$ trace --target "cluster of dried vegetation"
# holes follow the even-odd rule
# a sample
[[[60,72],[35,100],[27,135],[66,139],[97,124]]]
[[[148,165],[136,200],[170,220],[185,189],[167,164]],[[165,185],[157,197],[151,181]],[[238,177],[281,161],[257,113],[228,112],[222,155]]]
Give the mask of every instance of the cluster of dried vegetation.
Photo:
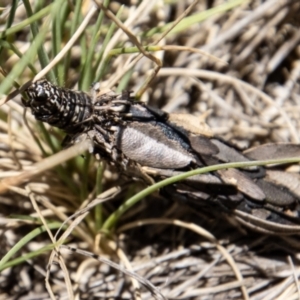
[[[0,1],[1,44],[1,74],[0,147],[1,192],[0,201],[0,299],[113,299],[300,299],[298,256],[299,242],[296,236],[279,236],[265,235],[237,226],[215,212],[211,215],[154,194],[141,201],[120,217],[116,212],[125,200],[141,190],[141,184],[124,185],[117,171],[85,154],[81,156],[59,148],[63,135],[60,131],[37,123],[21,104],[21,94],[6,96],[35,76],[46,76],[56,84],[82,90],[88,90],[92,82],[101,80],[101,87],[139,91],[152,75],[153,80],[140,99],[168,112],[183,112],[205,116],[214,133],[243,148],[268,142],[299,142],[300,82],[300,62],[299,1],[257,0],[173,1],[151,0],[111,1],[108,11],[98,10],[103,2],[90,0],[74,1],[22,1]],[[148,48],[147,56],[138,60],[139,48],[137,41]],[[158,64],[161,60],[162,66],[157,74]],[[74,250],[61,245],[62,241]],[[116,22],[115,14],[123,25]]]

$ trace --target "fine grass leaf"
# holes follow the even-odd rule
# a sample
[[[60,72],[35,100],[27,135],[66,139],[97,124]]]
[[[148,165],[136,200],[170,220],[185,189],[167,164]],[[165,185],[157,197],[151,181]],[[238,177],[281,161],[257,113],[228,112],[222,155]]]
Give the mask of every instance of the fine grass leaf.
[[[45,232],[46,232],[46,229],[44,225],[33,230],[16,243],[2,258],[0,262],[0,271],[1,271],[7,267],[8,267],[7,262],[19,251],[28,244],[31,240]],[[48,228],[52,230],[57,229],[61,227],[61,223],[55,222],[53,223],[48,224]],[[19,258],[18,260],[13,263],[15,264],[21,262],[25,260]],[[35,255],[39,254],[39,252],[35,254]],[[49,247],[52,248],[52,246]]]

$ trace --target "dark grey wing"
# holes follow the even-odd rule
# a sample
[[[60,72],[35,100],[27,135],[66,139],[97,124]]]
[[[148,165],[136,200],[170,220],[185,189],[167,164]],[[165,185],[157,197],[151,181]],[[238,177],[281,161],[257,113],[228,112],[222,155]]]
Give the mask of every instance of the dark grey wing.
[[[187,201],[191,199],[193,203],[200,203],[199,188],[211,197],[206,197],[206,204],[213,203],[215,210],[217,203],[219,209],[237,217],[240,222],[254,229],[269,233],[277,234],[279,226],[281,234],[293,234],[300,231],[300,209],[299,205],[300,197],[300,175],[297,173],[290,173],[285,167],[279,166],[273,166],[271,167],[259,167],[252,169],[235,169],[221,170],[214,173],[219,175],[224,185],[223,186],[211,184],[206,184],[204,189],[199,186],[185,182],[186,189],[184,189],[182,183],[177,191],[182,197],[183,193]],[[207,164],[227,162],[237,162],[259,159],[270,159],[292,157],[300,156],[300,146],[293,144],[273,144],[257,147],[253,150],[246,151],[243,153],[219,140],[214,139],[210,139],[210,143],[206,141],[201,136],[195,149]],[[236,188],[236,190],[232,189],[230,194],[228,194],[228,186],[231,182]],[[195,138],[192,138],[191,145],[195,145]],[[199,149],[201,143],[204,145],[202,149]],[[217,147],[219,151],[214,148]]]
[[[287,143],[269,143],[271,144],[266,144],[251,148],[243,152],[243,154],[249,158],[257,160],[279,159],[295,157],[300,157],[300,146],[299,144]]]

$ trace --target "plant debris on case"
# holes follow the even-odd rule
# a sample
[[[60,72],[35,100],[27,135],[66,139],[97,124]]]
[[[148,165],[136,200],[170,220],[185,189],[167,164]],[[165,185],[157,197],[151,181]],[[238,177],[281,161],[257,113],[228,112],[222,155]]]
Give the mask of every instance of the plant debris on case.
[[[268,144],[242,151],[218,137],[213,136],[209,128],[202,120],[187,114],[170,114],[135,101],[129,92],[118,94],[111,92],[101,93],[95,87],[91,95],[58,87],[43,79],[32,84],[26,92],[30,101],[23,101],[24,105],[30,108],[36,119],[62,129],[68,134],[63,143],[66,147],[83,140],[89,143],[90,152],[114,165],[126,176],[144,181],[148,184],[197,168],[223,163],[282,158],[300,156],[300,146],[296,144]],[[300,228],[299,208],[300,192],[300,174],[288,172],[283,166],[273,166],[271,167],[251,167],[240,169],[226,169],[207,174],[193,176],[181,182],[165,187],[162,193],[198,206],[207,206],[234,216],[240,222],[248,227],[268,233],[287,234],[299,232]]]

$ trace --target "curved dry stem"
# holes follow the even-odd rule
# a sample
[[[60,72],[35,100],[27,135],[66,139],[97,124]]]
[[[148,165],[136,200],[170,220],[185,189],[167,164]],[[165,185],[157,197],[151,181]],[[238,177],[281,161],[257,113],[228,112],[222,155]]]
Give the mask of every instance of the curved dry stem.
[[[244,299],[250,299],[246,288],[243,282],[243,277],[241,273],[236,265],[234,260],[232,257],[223,246],[219,244],[218,240],[208,231],[201,227],[193,223],[187,223],[179,220],[173,219],[147,219],[145,220],[141,220],[127,224],[119,228],[118,232],[121,232],[137,226],[142,226],[152,224],[159,224],[157,225],[166,224],[173,225],[185,228],[190,230],[204,237],[214,244],[216,248],[220,251],[229,264],[233,270],[240,284],[240,286]]]
[[[293,125],[290,119],[284,110],[274,102],[272,98],[257,88],[241,80],[228,75],[222,74],[216,72],[204,70],[199,70],[189,69],[187,70],[183,68],[162,68],[158,74],[158,76],[184,76],[193,77],[191,76],[203,78],[210,80],[217,80],[228,83],[234,85],[238,85],[242,86],[247,90],[255,94],[268,104],[276,108],[278,112],[286,122],[290,130],[292,141],[298,143],[300,141],[298,133],[296,129]]]

